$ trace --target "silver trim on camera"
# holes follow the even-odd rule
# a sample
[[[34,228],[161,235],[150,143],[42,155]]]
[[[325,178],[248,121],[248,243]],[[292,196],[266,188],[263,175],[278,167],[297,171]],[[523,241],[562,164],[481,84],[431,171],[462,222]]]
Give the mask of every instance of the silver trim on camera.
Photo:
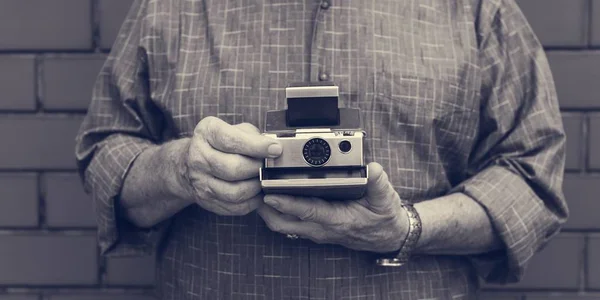
[[[318,129],[320,130],[297,132],[294,136],[279,137],[275,134],[269,133],[263,134],[268,137],[277,138],[283,146],[283,152],[279,157],[265,159],[264,167],[269,168],[312,167],[353,166],[360,166],[365,165],[363,151],[363,141],[364,133],[361,131],[354,131],[352,135],[344,135],[342,131],[337,131]],[[314,138],[319,138],[328,142],[331,148],[338,148],[338,150],[331,149],[331,154],[327,162],[322,165],[317,166],[313,166],[307,163],[303,155],[303,150],[305,143]],[[353,150],[346,153],[339,151],[338,143],[344,140],[350,141]]]
[[[350,200],[362,198],[367,191],[366,188],[368,180],[368,167],[364,166],[365,172],[365,176],[360,178],[314,178],[292,179],[275,179],[265,180],[263,174],[266,170],[262,168],[259,171],[259,176],[263,192],[267,194],[285,194],[325,198],[331,200]]]
[[[314,188],[333,187],[353,186],[367,184],[367,178],[324,178],[322,179],[288,179],[266,180],[263,181],[263,188],[267,188],[288,187],[292,186],[297,187],[302,187],[306,188],[310,187]],[[263,170],[261,168],[261,176]],[[262,181],[262,175],[261,178]]]
[[[339,97],[339,88],[336,86],[312,86],[308,87],[286,87],[286,98],[305,98],[326,97]]]

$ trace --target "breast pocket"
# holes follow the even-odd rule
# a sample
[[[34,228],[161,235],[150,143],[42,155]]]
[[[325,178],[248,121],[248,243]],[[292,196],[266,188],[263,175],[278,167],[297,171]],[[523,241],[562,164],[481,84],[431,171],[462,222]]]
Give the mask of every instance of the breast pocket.
[[[441,194],[463,178],[469,154],[477,132],[479,106],[476,94],[471,88],[442,79],[402,74],[378,73],[374,78],[372,102],[363,102],[361,110],[368,137],[366,142],[368,159],[382,164],[389,174],[396,188],[404,191],[405,197],[429,197]]]

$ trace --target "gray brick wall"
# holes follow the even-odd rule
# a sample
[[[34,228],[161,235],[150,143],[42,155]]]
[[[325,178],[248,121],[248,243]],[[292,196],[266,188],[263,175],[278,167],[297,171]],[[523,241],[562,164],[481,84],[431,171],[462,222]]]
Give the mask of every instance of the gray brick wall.
[[[0,148],[0,300],[149,300],[155,276],[152,258],[105,258],[99,256],[95,242],[93,210],[89,198],[83,191],[76,173],[73,155],[74,137],[90,99],[92,85],[132,0],[0,0],[0,136],[0,140],[12,146]],[[555,78],[568,139],[565,189],[572,216],[561,234],[549,245],[533,258],[524,280],[519,284],[507,286],[484,285],[484,299],[505,300],[578,299],[600,300],[600,199],[600,111],[600,0],[517,0],[546,48]]]

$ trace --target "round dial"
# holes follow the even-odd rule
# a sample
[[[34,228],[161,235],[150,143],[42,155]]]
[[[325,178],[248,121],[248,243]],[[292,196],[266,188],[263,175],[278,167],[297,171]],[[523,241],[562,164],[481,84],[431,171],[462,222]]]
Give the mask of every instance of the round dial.
[[[331,155],[331,150],[330,146],[326,140],[319,138],[314,138],[309,140],[304,144],[303,151],[303,156],[306,162],[311,165],[316,166],[320,166],[325,164],[329,159]]]
[[[338,146],[341,152],[346,153],[350,152],[351,148],[352,150],[352,144],[348,141],[346,140],[339,142]]]

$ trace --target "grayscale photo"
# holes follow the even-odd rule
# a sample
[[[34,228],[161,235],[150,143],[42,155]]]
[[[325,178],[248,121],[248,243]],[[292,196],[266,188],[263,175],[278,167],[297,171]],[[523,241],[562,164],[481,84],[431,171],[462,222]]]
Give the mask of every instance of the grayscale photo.
[[[600,299],[600,0],[0,0],[0,300],[586,300]]]

